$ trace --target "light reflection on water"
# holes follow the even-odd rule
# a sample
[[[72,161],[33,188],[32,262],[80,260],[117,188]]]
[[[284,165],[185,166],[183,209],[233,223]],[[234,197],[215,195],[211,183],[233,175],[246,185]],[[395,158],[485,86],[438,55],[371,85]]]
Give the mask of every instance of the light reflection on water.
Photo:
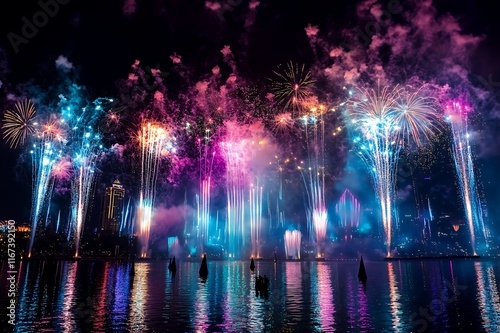
[[[398,288],[398,282],[396,281],[395,266],[395,262],[389,262],[388,265],[389,290],[390,300],[389,306],[390,306],[392,318],[392,325],[396,332],[402,332],[401,311],[401,306],[400,299],[401,295]]]
[[[176,275],[172,275],[167,268],[168,262],[155,261],[131,263],[114,261],[98,262],[82,261],[22,262],[17,279],[19,284],[16,332],[23,332],[240,332],[301,332],[305,331],[328,332],[405,332],[422,330],[446,332],[475,331],[498,332],[500,328],[500,298],[497,281],[500,275],[499,261],[473,261],[469,260],[406,262],[364,261],[369,277],[365,288],[357,279],[358,262],[277,262],[257,261],[255,273],[250,272],[249,262],[235,262],[209,261],[209,276],[205,282],[198,277],[199,262],[178,262]],[[256,297],[255,276],[259,274],[268,275],[270,282],[269,298]],[[3,283],[0,288],[0,316],[5,317],[7,287]],[[7,265],[2,261],[0,279],[6,280]]]
[[[128,321],[130,330],[142,332],[147,330],[148,328],[145,321],[145,307],[148,297],[148,274],[150,265],[143,263],[139,263],[134,266],[133,274],[134,278],[130,301],[130,316]]]
[[[475,263],[475,271],[477,279],[478,295],[479,308],[481,315],[482,322],[486,332],[500,332],[500,300],[498,287],[495,276],[493,266],[490,262],[483,266],[479,263]]]
[[[74,299],[75,295],[76,274],[77,270],[78,262],[68,263],[67,267],[66,276],[62,294],[63,295],[62,302],[62,323],[64,332],[72,332],[76,326],[75,323],[73,313],[73,309],[75,305]],[[38,277],[44,273],[36,276]],[[30,266],[28,263],[28,267]]]
[[[323,262],[321,262],[315,266],[316,270],[316,283],[312,283],[313,291],[313,299],[318,303],[313,306],[319,309],[318,320],[320,324],[321,332],[331,332],[335,331],[335,317],[334,319],[335,310],[331,280],[331,266]]]

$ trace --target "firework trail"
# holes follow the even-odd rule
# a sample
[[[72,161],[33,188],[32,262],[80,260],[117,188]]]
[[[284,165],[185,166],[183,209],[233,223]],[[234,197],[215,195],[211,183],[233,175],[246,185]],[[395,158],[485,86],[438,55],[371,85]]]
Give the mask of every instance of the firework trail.
[[[198,230],[197,228],[198,244],[203,254],[209,241],[210,219],[211,186],[211,179],[215,152],[210,153],[209,143],[210,141],[210,129],[206,129],[204,139],[198,139],[199,151],[199,184],[200,196],[198,200],[198,213],[197,217],[198,221]]]
[[[34,119],[36,112],[34,104],[29,100],[24,100],[24,101],[16,103],[14,111],[11,110],[7,110],[4,116],[2,129],[4,130],[4,140],[9,144],[11,148],[15,148],[20,145],[24,145],[25,141],[35,132]]]
[[[446,119],[450,124],[453,137],[452,146],[452,151],[461,192],[461,196],[467,222],[471,238],[471,243],[474,256],[477,252],[477,246],[476,239],[478,235],[486,239],[486,234],[481,200],[478,193],[477,185],[471,148],[469,140],[468,125],[468,114],[473,111],[469,106],[458,101],[451,101],[445,107]]]
[[[433,98],[422,96],[421,88],[413,92],[409,89],[397,87],[393,88],[379,86],[375,89],[359,89],[358,93],[352,94],[351,105],[348,109],[346,122],[353,132],[356,133],[353,142],[358,149],[357,154],[365,163],[372,178],[381,210],[381,218],[385,236],[385,241],[387,248],[387,256],[390,256],[392,228],[395,206],[395,195],[396,169],[400,153],[405,145],[409,145],[410,139],[418,145],[423,143],[423,139],[430,137],[438,127],[435,123],[437,116]]]
[[[104,150],[102,143],[102,138],[100,134],[96,132],[97,124],[101,115],[104,113],[103,104],[112,100],[105,98],[98,98],[91,104],[80,109],[77,105],[80,101],[79,96],[73,96],[69,100],[60,94],[62,111],[63,117],[69,128],[69,133],[70,145],[72,156],[72,163],[73,175],[71,183],[71,224],[70,228],[75,245],[75,252],[74,256],[78,258],[82,233],[86,218],[90,215],[89,206],[94,190],[96,171],[96,165]]]
[[[130,233],[130,222],[129,224],[130,208],[131,198],[130,196],[127,205],[123,207],[123,211],[121,215],[121,218],[119,230],[119,235],[122,236],[129,236],[134,232]]]
[[[309,113],[302,116],[301,120],[304,127],[306,142],[306,148],[308,156],[308,166],[306,170],[299,165],[298,169],[301,173],[306,189],[308,204],[306,209],[307,219],[307,224],[310,241],[316,243],[318,258],[323,256],[321,248],[322,243],[326,240],[326,234],[328,219],[325,201],[325,118],[326,109],[322,104],[318,107],[314,107],[310,109]]]
[[[64,140],[64,132],[61,126],[60,120],[54,115],[50,115],[42,124],[34,123],[35,129],[33,136],[33,142],[30,152],[32,159],[32,192],[31,231],[28,253],[28,257],[31,257],[32,250],[37,228],[44,205],[46,201],[53,167],[62,156],[60,147]]]
[[[260,249],[262,226],[262,200],[263,188],[258,186],[258,182],[256,186],[251,185],[249,196],[250,229],[251,245],[251,256],[256,258],[260,258]]]
[[[141,182],[139,204],[137,212],[137,220],[139,224],[139,239],[141,243],[141,257],[147,257],[149,244],[150,230],[156,192],[156,184],[159,173],[160,160],[168,154],[169,150],[174,150],[170,138],[169,131],[161,124],[149,122],[143,122],[142,126],[138,133],[141,155]]]
[[[287,230],[285,233],[284,237],[285,249],[286,259],[290,258],[295,259],[300,259],[301,240],[302,236],[300,231],[296,230],[291,231]]]
[[[239,251],[245,244],[245,230],[244,226],[245,206],[244,190],[248,185],[246,179],[246,171],[245,148],[246,143],[243,139],[242,141],[224,142],[221,143],[221,150],[226,162],[226,178],[227,200],[227,223],[225,232],[226,238],[226,243],[228,246],[228,253],[230,258],[235,258],[239,257]]]
[[[239,258],[241,249],[245,248],[248,238],[251,242],[251,255],[260,257],[260,250],[262,227],[262,207],[263,189],[259,184],[259,180],[265,173],[269,165],[269,158],[276,155],[275,147],[269,139],[262,123],[258,122],[246,125],[239,125],[231,120],[224,123],[227,130],[226,141],[220,143],[220,149],[225,161],[226,169],[227,215],[227,222],[225,232],[225,238],[230,258]]]
[[[61,212],[59,209],[58,216],[56,226],[56,233],[58,233],[60,222],[60,218]]]
[[[73,159],[74,177],[72,184],[72,217],[75,246],[75,257],[78,257],[81,236],[86,217],[89,215],[88,207],[93,194],[94,184],[96,173],[96,164],[103,148],[100,142],[100,135],[92,133],[90,128],[89,131],[85,133],[80,146]]]
[[[285,214],[284,210],[285,206],[283,202],[284,202],[283,189],[283,174],[284,168],[283,163],[287,163],[290,161],[287,157],[282,163],[280,156],[276,155],[274,157],[274,163],[269,161],[269,164],[275,166],[272,169],[274,172],[277,183],[276,194],[276,204],[275,208],[276,216],[276,221],[274,224],[271,220],[272,213],[271,212],[272,206],[270,196],[270,191],[267,192],[267,197],[269,217],[269,231],[274,228],[277,229],[284,228],[285,222]]]

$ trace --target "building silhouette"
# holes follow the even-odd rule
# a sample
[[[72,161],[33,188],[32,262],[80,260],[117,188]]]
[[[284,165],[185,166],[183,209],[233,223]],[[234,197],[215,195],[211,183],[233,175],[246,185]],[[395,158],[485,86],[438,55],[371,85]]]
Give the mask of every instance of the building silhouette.
[[[125,190],[119,181],[115,180],[111,187],[106,188],[105,192],[103,196],[101,210],[101,224],[100,229],[101,233],[112,234],[116,234],[119,230],[119,226],[121,221],[124,204]]]

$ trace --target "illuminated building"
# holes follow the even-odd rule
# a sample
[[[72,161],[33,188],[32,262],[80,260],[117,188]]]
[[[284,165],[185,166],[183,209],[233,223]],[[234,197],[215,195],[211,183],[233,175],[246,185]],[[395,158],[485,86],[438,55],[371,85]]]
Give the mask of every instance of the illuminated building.
[[[107,187],[103,197],[101,215],[101,232],[113,234],[117,233],[120,223],[123,210],[124,202],[125,190],[119,181],[115,180],[111,187]]]

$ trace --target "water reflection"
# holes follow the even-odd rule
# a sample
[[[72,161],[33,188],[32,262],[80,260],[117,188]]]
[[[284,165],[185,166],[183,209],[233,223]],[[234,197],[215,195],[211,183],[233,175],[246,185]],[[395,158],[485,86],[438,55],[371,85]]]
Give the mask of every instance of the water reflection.
[[[237,310],[238,305],[235,301],[235,289],[232,285],[238,285],[238,281],[235,274],[235,263],[233,262],[223,267],[223,273],[222,278],[225,283],[225,292],[222,297],[222,305],[224,313],[223,316],[223,323],[221,326],[226,329],[229,329],[234,326],[233,320],[236,319],[234,315],[234,311]]]
[[[63,289],[63,297],[62,318],[63,332],[72,332],[76,331],[76,327],[74,318],[74,314],[81,315],[72,311],[75,305],[75,295],[76,277],[78,262],[71,262],[66,265],[67,271],[64,275],[67,277],[64,284]]]
[[[390,303],[389,304],[392,317],[392,325],[396,332],[402,332],[401,311],[401,305],[400,300],[401,296],[398,287],[398,283],[396,277],[395,270],[396,268],[393,262],[389,262],[388,265],[389,290]]]
[[[500,300],[498,288],[492,264],[490,263],[482,263],[476,262],[474,266],[475,266],[476,279],[478,290],[477,296],[483,325],[486,332],[500,332]]]
[[[300,262],[285,262],[286,293],[286,297],[285,302],[286,311],[289,321],[296,322],[300,322],[303,314],[302,278],[302,271]]]
[[[196,332],[208,332],[210,325],[209,318],[208,313],[209,315],[209,301],[208,297],[209,295],[208,288],[204,282],[200,281],[198,283],[198,288],[196,292],[196,299],[194,302],[194,317],[193,321],[194,327]]]
[[[347,287],[346,285],[347,293],[347,306],[348,324],[349,329],[351,329],[357,326],[357,314],[358,308],[356,302],[356,298],[354,292],[355,289],[354,284],[353,277],[353,273],[349,272],[347,278]]]
[[[361,332],[368,332],[372,330],[372,324],[368,306],[369,305],[365,286],[359,282],[358,287],[358,293],[357,295],[359,307],[358,306],[359,317],[358,324]]]
[[[313,289],[313,308],[312,312],[317,314],[321,329],[319,330],[322,332],[335,332],[335,320],[334,315],[336,311],[333,299],[333,294],[331,282],[331,273],[330,266],[325,263],[318,263],[316,271],[316,283],[312,283]]]
[[[255,279],[258,273],[250,275],[250,280],[251,278],[249,289],[250,294],[247,296],[248,312],[248,319],[249,323],[248,328],[251,332],[260,332],[264,331],[264,312],[262,299],[257,297],[256,293],[255,284]]]
[[[104,331],[105,327],[105,320],[108,316],[106,304],[107,294],[107,290],[112,290],[112,288],[108,289],[108,280],[113,280],[113,276],[109,277],[114,273],[110,268],[110,262],[106,262],[104,267],[103,274],[103,278],[98,289],[98,293],[96,299],[94,303],[93,311],[95,318],[93,322],[93,332],[100,332]]]
[[[107,302],[111,304],[112,309],[110,317],[113,330],[119,330],[117,331],[125,330],[126,326],[125,324],[127,316],[128,302],[130,295],[130,269],[129,265],[124,265],[114,264],[114,276],[109,290],[113,290],[112,295],[113,299]]]
[[[141,262],[143,263],[136,263],[134,269],[135,273],[134,275],[133,286],[131,294],[130,305],[130,311],[129,330],[132,331],[143,332],[148,329],[147,324],[145,321],[145,304],[147,300],[148,286],[148,281],[149,263]]]
[[[18,303],[18,318],[22,323],[26,319],[26,315],[31,314],[31,309],[29,309],[29,304],[32,304],[29,291],[30,289],[28,285],[29,281],[29,275],[30,277],[29,270],[30,266],[28,262],[24,278],[20,284],[19,282],[19,287],[20,295]],[[21,275],[20,273],[18,281],[20,280]]]
[[[347,282],[347,289],[346,302],[347,304],[348,326],[347,330],[352,331],[367,332],[371,332],[375,331],[372,324],[369,309],[369,301],[367,295],[366,287],[360,282],[355,274],[356,270],[348,273]]]
[[[83,261],[24,262],[21,272],[17,314],[17,332],[119,332],[124,331],[147,332],[180,331],[193,332],[305,332],[376,332],[381,331],[402,332],[417,331],[425,326],[428,331],[454,332],[462,330],[496,332],[500,330],[498,270],[496,263],[479,261],[373,262],[367,269],[369,276],[365,290],[356,278],[358,263],[319,262],[259,262],[256,273],[250,273],[247,262],[209,262],[209,277],[203,284],[198,277],[199,263],[179,262],[176,277],[166,270],[166,262],[143,262],[135,264],[134,274],[130,274],[132,264],[119,262],[93,262]],[[269,300],[255,295],[255,274],[267,274],[270,278]],[[468,281],[465,292],[459,282]],[[1,287],[0,292],[3,300],[6,289]],[[429,315],[421,314],[420,308],[427,310]],[[0,315],[5,316],[5,306],[0,311]],[[410,318],[419,323],[416,327]]]

